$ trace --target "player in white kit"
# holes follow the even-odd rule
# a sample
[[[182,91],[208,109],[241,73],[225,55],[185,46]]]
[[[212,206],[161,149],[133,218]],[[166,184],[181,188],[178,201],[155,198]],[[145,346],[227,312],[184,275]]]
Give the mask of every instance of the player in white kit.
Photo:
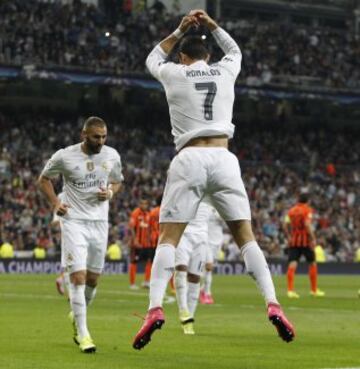
[[[211,206],[204,202],[200,202],[195,218],[189,222],[184,232],[176,249],[175,258],[175,282],[176,296],[179,309],[179,316],[182,327],[185,334],[195,334],[193,325],[195,312],[199,298],[200,290],[200,282],[201,276],[205,262],[207,244],[208,242],[208,221],[212,210]]]
[[[82,133],[83,142],[59,150],[49,159],[42,172],[38,181],[41,190],[56,213],[61,216],[62,236],[62,261],[67,271],[70,275],[70,294],[71,314],[74,320],[74,340],[82,352],[96,352],[96,347],[87,328],[87,305],[95,298],[97,282],[103,268],[108,240],[108,220],[109,202],[115,193],[119,191],[123,179],[120,155],[115,149],[104,145],[107,137],[107,128],[105,122],[99,117],[90,117],[85,121]],[[63,183],[63,201],[59,200],[55,193],[51,178],[62,175]]]
[[[234,101],[234,86],[241,67],[241,52],[235,41],[202,10],[195,10],[183,18],[178,29],[153,49],[146,60],[147,67],[153,76],[161,82],[165,90],[169,108],[172,131],[178,153],[171,162],[160,211],[160,238],[152,268],[150,287],[150,307],[143,324],[133,342],[134,349],[140,349],[150,342],[152,333],[161,327],[165,320],[162,305],[166,287],[175,267],[175,249],[179,242],[187,224],[194,218],[199,205],[205,195],[209,197],[213,205],[227,224],[241,252],[249,274],[255,279],[266,301],[268,317],[275,326],[281,338],[288,342],[294,338],[294,329],[283,313],[277,300],[270,272],[264,256],[256,241],[251,228],[251,217],[249,201],[241,176],[240,168],[236,156],[228,151],[228,140],[233,137],[234,127],[231,121]],[[217,43],[226,55],[217,63],[208,65],[209,54],[201,37],[182,36],[191,26],[199,23],[208,27]],[[166,62],[166,58],[180,38],[178,53],[180,64]]]
[[[213,304],[214,300],[211,292],[212,280],[212,275],[215,262],[218,256],[220,250],[223,243],[223,221],[216,210],[212,207],[209,219],[208,234],[208,243],[206,249],[206,253],[203,283],[203,286],[200,292],[200,303],[205,304]]]

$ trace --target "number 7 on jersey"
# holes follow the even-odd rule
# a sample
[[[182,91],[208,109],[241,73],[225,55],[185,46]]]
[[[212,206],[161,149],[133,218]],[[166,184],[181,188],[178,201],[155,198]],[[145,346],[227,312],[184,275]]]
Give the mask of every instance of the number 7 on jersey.
[[[205,82],[201,83],[195,83],[195,86],[196,90],[200,91],[205,90],[207,91],[203,106],[204,108],[204,116],[205,120],[212,120],[213,118],[213,101],[214,101],[217,90],[217,86],[215,82]]]

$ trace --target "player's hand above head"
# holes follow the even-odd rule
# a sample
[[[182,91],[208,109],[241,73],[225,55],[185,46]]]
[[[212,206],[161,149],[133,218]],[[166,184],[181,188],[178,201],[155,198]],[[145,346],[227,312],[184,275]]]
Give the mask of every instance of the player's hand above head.
[[[70,206],[67,204],[66,204],[59,202],[55,207],[54,212],[55,210],[56,215],[61,216],[62,216],[66,215]]]
[[[211,30],[215,29],[217,26],[216,22],[203,10],[201,9],[195,9],[190,11],[189,16],[195,17],[197,19],[198,23],[207,27]]]
[[[179,28],[182,33],[185,33],[190,27],[194,26],[198,26],[199,24],[197,17],[189,15],[183,17],[178,28]]]

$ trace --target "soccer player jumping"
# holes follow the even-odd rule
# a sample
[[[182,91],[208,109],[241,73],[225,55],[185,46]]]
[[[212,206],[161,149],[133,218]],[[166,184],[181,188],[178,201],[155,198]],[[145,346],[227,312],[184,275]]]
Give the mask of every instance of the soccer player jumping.
[[[254,237],[251,226],[251,217],[249,201],[242,179],[238,160],[228,149],[228,140],[233,137],[234,127],[232,120],[235,81],[240,71],[242,54],[237,44],[228,33],[221,28],[202,10],[194,10],[183,18],[177,30],[162,41],[151,52],[146,61],[147,67],[153,76],[163,84],[168,102],[173,135],[178,153],[171,162],[160,211],[160,237],[152,269],[150,284],[150,306],[142,326],[133,342],[134,349],[140,349],[150,342],[152,333],[163,325],[165,320],[162,305],[166,287],[173,273],[175,265],[175,248],[178,244],[187,224],[194,218],[200,203],[205,196],[209,197],[213,205],[227,224],[242,254],[248,272],[254,278],[266,301],[269,320],[274,324],[281,338],[288,342],[293,340],[295,334],[293,326],[286,318],[277,300],[271,275],[265,258]],[[191,26],[200,24],[206,26],[225,55],[217,64],[208,65],[209,53],[201,37],[188,36],[182,37]],[[179,64],[166,62],[166,58],[179,39]]]

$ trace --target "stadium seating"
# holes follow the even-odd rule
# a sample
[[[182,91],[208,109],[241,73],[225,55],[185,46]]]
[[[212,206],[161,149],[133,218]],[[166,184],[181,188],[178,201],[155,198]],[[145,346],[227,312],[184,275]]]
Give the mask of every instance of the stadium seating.
[[[135,72],[145,73],[145,58],[152,47],[176,28],[180,18],[154,9],[120,13],[114,20],[114,13],[108,14],[93,6],[76,1],[72,4],[57,2],[6,0],[0,3],[0,64],[21,66],[26,65],[44,66],[48,68],[84,69],[94,72],[122,73]],[[323,27],[314,27],[289,23],[251,21],[243,19],[237,21],[221,19],[220,24],[232,34],[238,42],[244,53],[243,70],[238,81],[250,85],[260,85],[268,83],[319,86],[355,89],[360,88],[360,75],[358,64],[360,46],[350,22],[347,30],[340,30]],[[215,60],[219,53],[214,49]]]
[[[358,166],[359,154],[355,149],[357,135],[328,131],[325,139],[322,130],[303,131],[265,130],[239,126],[232,150],[240,159],[244,179],[252,205],[254,228],[260,243],[267,255],[284,257],[286,245],[282,224],[286,211],[295,201],[300,190],[306,188],[312,195],[312,204],[316,210],[315,221],[318,240],[325,248],[330,260],[351,261],[360,245],[359,191],[360,173]],[[72,121],[59,121],[53,116],[24,117],[16,118],[0,114],[0,128],[3,133],[0,145],[0,169],[2,173],[0,187],[0,206],[3,210],[0,215],[0,242],[11,242],[16,250],[31,250],[38,244],[49,249],[48,256],[59,251],[59,233],[57,228],[48,226],[52,217],[44,198],[35,187],[35,182],[43,165],[53,152],[62,147],[78,142],[82,119],[76,116]],[[173,152],[167,132],[162,128],[154,129],[152,135],[145,134],[147,129],[124,127],[110,120],[109,144],[117,148],[122,156],[125,179],[124,189],[111,204],[111,236],[114,240],[126,238],[128,215],[143,194],[154,200],[162,192],[168,164]],[[147,116],[143,121],[153,126]]]

